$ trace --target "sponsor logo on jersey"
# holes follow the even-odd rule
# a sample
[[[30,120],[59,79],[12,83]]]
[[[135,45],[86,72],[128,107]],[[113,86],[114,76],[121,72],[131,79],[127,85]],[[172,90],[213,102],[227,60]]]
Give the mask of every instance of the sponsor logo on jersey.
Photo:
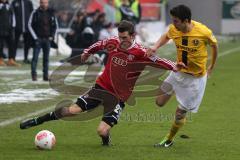
[[[127,66],[127,61],[117,57],[112,57],[112,61],[113,63],[118,65],[121,66]]]
[[[186,46],[176,45],[177,49],[179,49],[189,52],[197,52],[197,49],[195,48],[190,48]]]
[[[194,46],[198,46],[199,44],[199,40],[198,39],[194,39],[193,41],[192,39],[192,42]]]

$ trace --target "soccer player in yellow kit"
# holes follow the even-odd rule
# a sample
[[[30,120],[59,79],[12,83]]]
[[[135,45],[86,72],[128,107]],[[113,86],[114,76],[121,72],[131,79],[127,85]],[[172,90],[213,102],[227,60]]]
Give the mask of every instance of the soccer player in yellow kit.
[[[173,93],[175,92],[178,103],[173,124],[169,132],[166,136],[161,142],[154,145],[156,147],[170,147],[173,143],[174,138],[179,129],[183,126],[186,120],[186,113],[189,111],[195,113],[197,112],[203,97],[207,79],[207,76],[209,76],[214,68],[217,56],[217,41],[212,32],[209,28],[202,24],[198,22],[191,19],[191,10],[187,6],[183,5],[178,5],[170,10],[172,22],[167,33],[163,34],[153,47],[149,48],[147,52],[147,56],[153,55],[157,49],[165,44],[171,39],[172,39],[175,44],[177,51],[177,62],[183,62],[186,66],[186,68],[182,68],[178,73],[171,72],[169,76],[165,80],[160,89],[161,94],[156,98],[156,103],[159,107],[164,106],[166,102],[170,99]],[[209,44],[211,48],[212,57],[211,62],[207,68],[207,57],[208,59],[207,46]]]

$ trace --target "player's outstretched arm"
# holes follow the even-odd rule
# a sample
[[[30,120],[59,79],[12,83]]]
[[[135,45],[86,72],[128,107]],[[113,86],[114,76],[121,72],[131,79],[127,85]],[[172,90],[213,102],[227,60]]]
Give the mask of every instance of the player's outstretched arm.
[[[97,51],[102,50],[104,49],[105,45],[107,42],[107,40],[103,40],[99,41],[93,44],[89,47],[85,49],[84,50],[82,54],[81,55],[81,62],[85,62],[91,54],[95,54]]]
[[[146,51],[146,56],[148,56],[148,57],[155,54],[158,48],[159,48],[164,45],[170,40],[167,35],[167,33],[164,33],[154,45],[153,47],[148,48],[147,53]]]
[[[153,55],[149,57],[144,57],[145,62],[150,62],[149,65],[154,67],[163,69],[167,70],[178,71],[176,63],[170,60],[163,58],[161,58],[155,55]]]

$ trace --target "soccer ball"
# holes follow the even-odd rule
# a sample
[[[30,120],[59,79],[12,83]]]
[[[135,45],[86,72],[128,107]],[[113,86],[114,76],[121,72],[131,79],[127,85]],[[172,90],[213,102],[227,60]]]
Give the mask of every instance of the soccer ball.
[[[53,133],[47,130],[43,130],[39,132],[38,132],[35,137],[35,146],[39,149],[44,149],[51,150],[54,146],[56,142],[56,139]]]

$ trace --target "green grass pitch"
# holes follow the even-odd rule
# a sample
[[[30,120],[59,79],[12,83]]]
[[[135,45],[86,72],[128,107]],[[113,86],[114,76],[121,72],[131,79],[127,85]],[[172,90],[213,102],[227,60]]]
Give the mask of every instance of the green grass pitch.
[[[32,113],[54,105],[66,97],[65,95],[54,93],[44,98],[50,98],[24,103],[4,103],[0,102],[0,137],[0,160],[54,160],[118,160],[172,160],[176,159],[193,160],[236,160],[240,159],[239,149],[240,121],[239,115],[240,113],[240,51],[240,41],[235,42],[227,41],[219,43],[219,57],[214,71],[208,81],[203,101],[197,114],[189,114],[187,123],[177,135],[173,146],[167,149],[163,148],[154,148],[153,144],[160,141],[169,130],[171,125],[173,116],[177,103],[174,96],[165,107],[160,109],[156,107],[154,98],[138,98],[136,107],[126,106],[121,118],[119,124],[112,129],[111,133],[114,146],[110,147],[102,147],[100,144],[100,138],[97,136],[96,129],[100,121],[101,117],[88,121],[75,122],[63,121],[57,121],[46,123],[37,127],[24,130],[19,130],[19,123],[18,119]],[[10,97],[10,92],[22,89],[23,91],[49,89],[48,83],[32,83],[30,79],[29,65],[24,65],[19,69],[8,67],[0,67],[0,101],[6,100],[6,93]],[[55,134],[57,141],[55,148],[50,151],[41,151],[36,149],[34,145],[34,137],[37,132],[44,129],[50,130]],[[175,50],[174,45],[168,45],[160,50],[158,55],[173,59]],[[188,135],[190,139],[183,139],[178,136],[184,134]],[[75,76],[72,80],[77,84],[79,77]],[[75,99],[79,96],[66,96],[70,99]],[[51,61],[57,61],[59,58],[54,57]],[[2,123],[7,121],[11,123],[7,124]],[[51,71],[55,68],[51,66]],[[13,120],[12,124],[9,120]],[[70,79],[68,83],[72,82]]]

